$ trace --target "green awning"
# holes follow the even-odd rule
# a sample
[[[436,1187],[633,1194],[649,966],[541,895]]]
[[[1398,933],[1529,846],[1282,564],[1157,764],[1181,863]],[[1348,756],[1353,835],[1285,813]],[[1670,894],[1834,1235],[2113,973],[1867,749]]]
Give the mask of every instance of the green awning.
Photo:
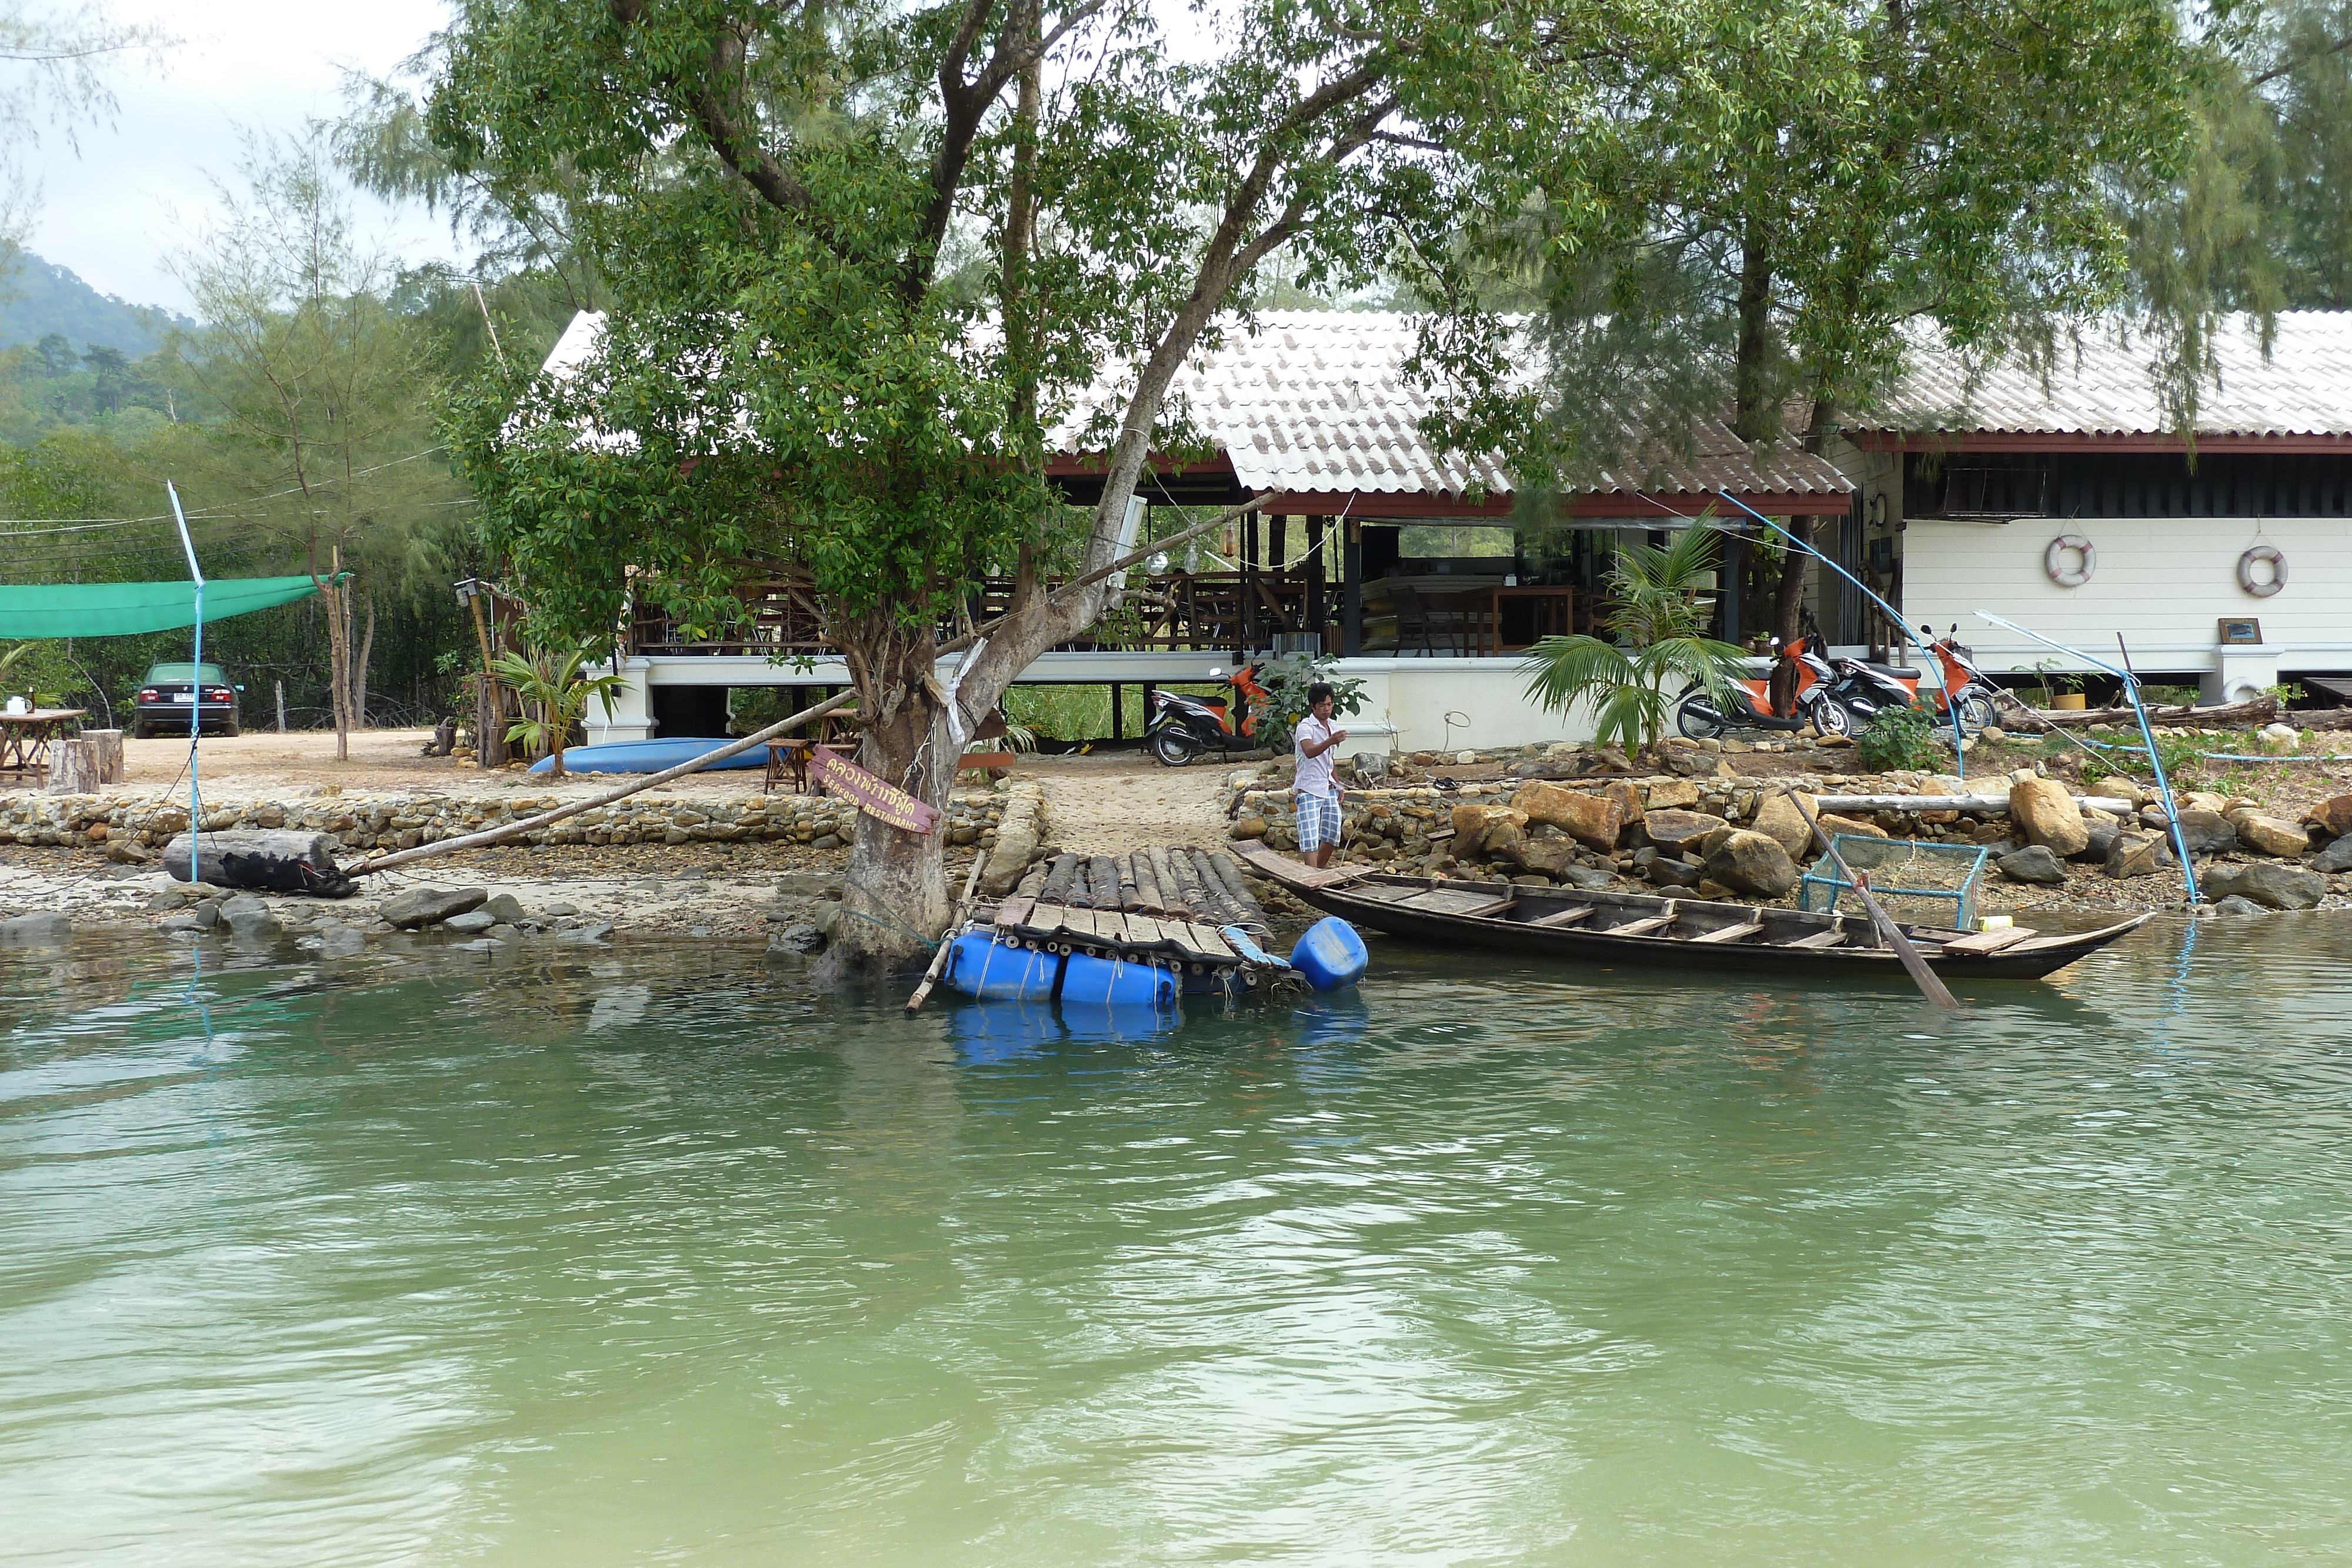
[[[180,581],[82,584],[0,585],[0,639],[13,640],[134,634],[194,626],[195,621],[194,583]],[[210,580],[205,587],[204,619],[207,623],[293,601],[319,591],[319,580],[308,575],[266,578]]]

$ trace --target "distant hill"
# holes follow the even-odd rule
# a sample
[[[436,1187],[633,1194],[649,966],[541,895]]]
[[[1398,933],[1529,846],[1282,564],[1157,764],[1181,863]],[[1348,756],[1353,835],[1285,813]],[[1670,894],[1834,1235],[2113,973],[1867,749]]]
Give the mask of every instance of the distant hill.
[[[156,308],[133,305],[94,289],[71,270],[25,251],[0,278],[0,350],[36,342],[52,332],[65,337],[78,354],[92,344],[116,349],[134,361],[160,347],[166,330],[172,327],[193,328],[195,322]]]

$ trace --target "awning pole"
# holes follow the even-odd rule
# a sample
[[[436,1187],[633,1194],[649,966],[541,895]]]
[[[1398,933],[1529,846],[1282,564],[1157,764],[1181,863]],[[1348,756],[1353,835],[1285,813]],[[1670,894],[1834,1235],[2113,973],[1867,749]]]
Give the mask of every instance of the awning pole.
[[[194,586],[194,612],[191,700],[190,812],[190,885],[200,883],[200,838],[201,805],[198,772],[203,690],[201,678],[204,627],[203,612],[205,583],[175,486],[167,479],[166,487]]]

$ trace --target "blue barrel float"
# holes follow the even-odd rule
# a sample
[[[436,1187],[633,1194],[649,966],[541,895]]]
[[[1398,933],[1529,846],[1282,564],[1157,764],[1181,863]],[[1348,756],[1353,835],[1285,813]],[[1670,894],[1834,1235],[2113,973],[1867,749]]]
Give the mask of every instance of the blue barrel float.
[[[1348,922],[1337,916],[1326,916],[1310,927],[1290,952],[1289,965],[1305,976],[1316,991],[1331,991],[1352,986],[1367,972],[1370,955],[1360,936]]]
[[[1045,1002],[1052,999],[1064,960],[1059,953],[995,941],[988,931],[972,931],[954,939],[943,977],[950,988],[969,997],[987,1000]]]
[[[1065,1003],[1113,1008],[1173,1009],[1176,1005],[1178,988],[1175,977],[1167,969],[1137,962],[1101,958],[1073,953],[1066,960],[1059,996]]]

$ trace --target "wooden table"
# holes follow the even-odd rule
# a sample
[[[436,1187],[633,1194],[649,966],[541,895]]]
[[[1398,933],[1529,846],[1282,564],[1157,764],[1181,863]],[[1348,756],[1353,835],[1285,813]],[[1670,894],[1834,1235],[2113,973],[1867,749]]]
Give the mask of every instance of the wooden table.
[[[25,714],[0,714],[0,771],[19,775],[47,770],[49,745],[87,716],[88,709],[37,710]]]
[[[1527,647],[1547,635],[1570,635],[1574,630],[1575,589],[1570,586],[1498,586],[1490,590],[1486,630],[1488,656],[1499,656],[1502,653]],[[1504,634],[1505,601],[1525,601],[1530,612],[1530,629],[1533,634],[1528,643],[1507,643]]]

